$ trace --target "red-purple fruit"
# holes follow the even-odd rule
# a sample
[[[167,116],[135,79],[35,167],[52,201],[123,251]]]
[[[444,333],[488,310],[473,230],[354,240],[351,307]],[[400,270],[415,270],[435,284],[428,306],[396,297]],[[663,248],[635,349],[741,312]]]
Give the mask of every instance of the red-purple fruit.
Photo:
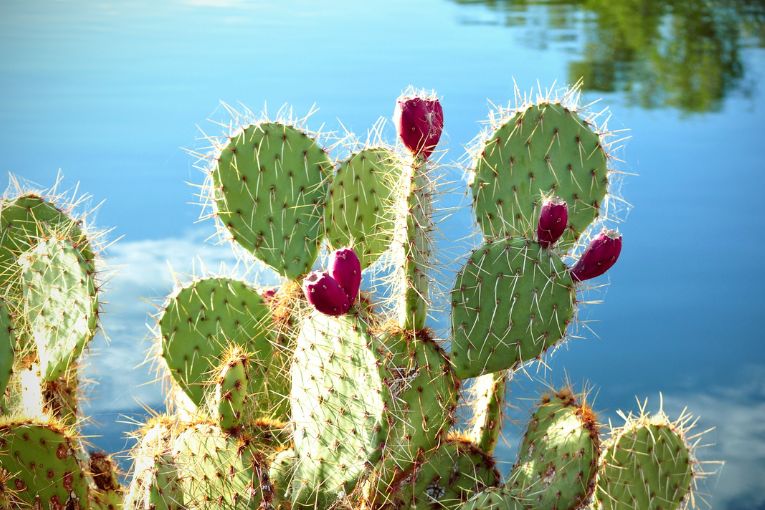
[[[548,248],[555,244],[562,235],[567,227],[568,217],[568,212],[567,203],[558,197],[544,200],[540,213],[539,221],[537,227],[537,240],[542,247]]]
[[[350,248],[342,248],[334,252],[330,259],[330,274],[337,282],[346,293],[351,304],[355,302],[357,298],[361,282],[361,266],[360,261],[354,250]]]
[[[325,272],[314,271],[307,276],[303,282],[303,290],[307,300],[320,312],[332,316],[339,316],[345,314],[350,308],[351,304],[345,291],[334,278]]]
[[[604,229],[598,236],[591,241],[579,260],[571,270],[571,274],[574,280],[582,281],[594,278],[603,274],[614,265],[618,258],[622,247],[622,236],[615,230],[608,230]]]
[[[416,156],[420,156],[424,159],[428,159],[437,145],[443,130],[444,120],[443,111],[439,101],[436,97],[402,96],[398,98],[394,116],[394,121],[400,138],[406,147]]]

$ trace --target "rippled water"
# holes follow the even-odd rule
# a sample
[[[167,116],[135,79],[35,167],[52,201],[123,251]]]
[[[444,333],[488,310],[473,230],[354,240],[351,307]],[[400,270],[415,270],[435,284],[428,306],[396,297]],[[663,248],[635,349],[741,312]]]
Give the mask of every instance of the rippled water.
[[[85,411],[96,419],[88,429],[95,443],[113,451],[125,449],[124,433],[140,404],[161,409],[162,397],[149,366],[140,365],[148,346],[150,315],[173,286],[169,266],[182,275],[190,272],[196,256],[212,268],[233,260],[229,248],[204,241],[215,231],[209,222],[195,223],[199,213],[192,185],[203,179],[183,149],[204,146],[199,130],[215,134],[221,129],[206,120],[227,118],[219,100],[273,110],[288,102],[299,115],[319,106],[309,124],[330,131],[364,134],[380,116],[389,118],[396,95],[409,84],[435,89],[442,95],[448,134],[443,143],[447,175],[454,184],[442,205],[464,204],[459,162],[492,104],[505,104],[513,98],[514,82],[524,91],[583,80],[585,102],[603,98],[597,106],[611,108],[611,129],[631,129],[622,151],[620,169],[639,176],[626,178],[622,195],[634,207],[620,227],[626,239],[622,258],[605,280],[611,284],[587,296],[603,303],[586,308],[589,329],[556,353],[545,368],[533,369],[510,385],[516,408],[500,453],[505,467],[513,461],[514,447],[535,396],[548,384],[588,385],[603,417],[616,419],[616,409],[637,410],[634,396],[646,397],[654,410],[662,391],[666,410],[676,414],[685,406],[702,417],[698,428],[713,428],[701,457],[727,461],[720,475],[701,485],[703,496],[715,509],[765,508],[765,337],[761,327],[765,217],[759,202],[765,185],[763,141],[765,12],[761,2],[617,1],[484,2],[443,0],[368,2],[263,2],[190,0],[155,3],[136,1],[110,3],[7,1],[0,4],[0,169],[49,186],[62,169],[65,189],[79,183],[101,205],[97,225],[114,229],[106,259],[115,270],[105,297],[105,326],[111,344],[99,338],[89,360],[88,375],[97,382]],[[469,250],[468,241],[452,244],[448,237],[466,234],[473,224],[469,208],[460,209],[446,219],[441,246],[450,257]],[[441,282],[449,288],[457,265],[448,264]]]

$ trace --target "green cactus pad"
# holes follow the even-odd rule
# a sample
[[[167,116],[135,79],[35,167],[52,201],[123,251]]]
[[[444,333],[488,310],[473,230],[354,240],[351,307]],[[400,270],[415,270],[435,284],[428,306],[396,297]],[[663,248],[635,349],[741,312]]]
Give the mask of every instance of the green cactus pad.
[[[88,488],[86,477],[76,457],[77,439],[62,426],[51,422],[44,423],[26,419],[12,420],[0,420],[0,468],[11,475],[7,483],[12,491],[13,497],[19,501],[19,508],[77,508],[84,510],[89,509]]]
[[[92,264],[95,256],[89,243],[78,222],[39,195],[30,193],[0,202],[0,281],[3,287],[13,281],[18,273],[13,267],[20,255],[36,245],[39,240],[54,236],[66,238],[79,250],[82,259],[88,264]]]
[[[133,459],[133,476],[125,498],[124,509],[129,510],[185,510],[183,488],[180,483],[178,469],[172,454],[172,446],[174,434],[173,421],[165,416],[159,416],[150,420],[138,434],[141,439],[139,443],[131,452]]]
[[[354,154],[340,165],[330,187],[330,201],[326,211],[325,222],[328,240],[333,250],[352,245],[359,257],[362,268],[369,266],[384,252],[388,249],[393,238],[396,215],[395,207],[401,179],[401,164],[392,150],[384,147],[366,148]]]
[[[613,431],[605,451],[596,489],[597,508],[604,510],[624,510],[638,508],[648,510],[675,510],[689,500],[694,472],[691,449],[685,439],[683,431],[661,414],[653,417],[645,416],[629,419],[623,428]]]
[[[458,509],[460,510],[529,510],[529,507],[523,505],[510,488],[504,486],[488,488],[478,493],[467,502]]]
[[[568,203],[568,228],[560,242],[569,246],[598,216],[608,188],[608,159],[601,136],[575,112],[558,103],[543,102],[518,111],[488,137],[474,167],[471,186],[476,216],[486,238],[491,239],[508,236],[533,238],[543,194],[554,194]]]
[[[198,280],[183,288],[170,298],[159,320],[163,356],[173,378],[196,405],[200,405],[204,397],[206,384],[212,379],[213,373],[229,345],[238,345],[251,356],[249,390],[259,411],[267,414],[277,405],[268,393],[265,384],[266,378],[279,376],[268,372],[272,350],[272,326],[268,307],[256,291],[242,282],[226,278],[207,278]],[[282,396],[276,401],[283,407]]]
[[[248,357],[240,348],[236,347],[224,356],[215,386],[215,391],[212,400],[213,416],[218,420],[218,424],[223,431],[234,434],[238,433],[242,425],[243,413],[249,385],[249,380],[247,375],[249,362]]]
[[[282,503],[291,500],[291,494],[290,489],[297,465],[297,453],[292,449],[288,449],[280,452],[273,458],[269,470],[269,477],[274,489],[274,497],[272,502],[275,508],[279,508]]]
[[[599,434],[595,416],[586,404],[580,404],[568,388],[551,395],[545,396],[533,414],[519,451],[519,456],[507,484],[524,503],[538,510],[574,510],[582,508],[586,505],[594,489],[600,450]]]
[[[335,318],[317,312],[303,320],[292,367],[292,384],[291,397],[292,419],[295,429],[294,444],[299,460],[295,476],[297,483],[292,495],[293,504],[299,507],[329,506],[342,495],[350,492],[369,466],[379,459],[386,439],[388,426],[385,410],[392,407],[390,391],[386,383],[391,377],[384,362],[386,354],[383,344],[370,333],[367,324],[354,315],[347,315]]]
[[[91,510],[121,510],[123,507],[123,490],[118,480],[118,472],[114,461],[107,455],[102,452],[95,452],[90,454],[89,464],[90,466],[90,476],[93,481],[94,488],[90,490],[91,506]]]
[[[431,337],[428,329],[415,334],[396,331],[385,334],[385,343],[392,355],[388,365],[393,377],[390,384],[393,400],[393,408],[389,410],[389,420],[392,424],[381,459],[375,467],[374,479],[377,488],[375,493],[366,496],[381,504],[389,499],[392,485],[399,474],[409,469],[421,454],[434,448],[445,438],[454,421],[459,391],[459,381],[454,374],[444,352]]]
[[[20,257],[19,263],[22,268],[24,311],[37,349],[43,381],[51,381],[61,376],[74,365],[85,346],[95,335],[98,319],[98,299],[92,266],[81,258],[81,253],[65,240],[53,239],[39,243]]]
[[[332,166],[328,155],[310,136],[294,127],[276,123],[262,123],[249,126],[232,136],[219,155],[216,166],[212,171],[213,194],[218,216],[235,241],[287,278],[296,279],[309,271],[317,255],[323,232],[322,220]]]
[[[0,400],[1,400],[10,379],[13,373],[15,338],[12,321],[4,301],[0,298]]]
[[[183,490],[185,506],[190,510],[205,510],[213,507],[230,510],[257,509],[271,502],[272,491],[263,457],[251,448],[247,440],[226,435],[220,428],[212,424],[200,423],[191,426],[179,434],[174,443],[173,452]]]
[[[566,329],[574,314],[575,290],[572,279],[564,263],[552,252],[542,248],[535,242],[517,238],[489,242],[474,252],[458,275],[452,293],[452,357],[456,374],[462,379],[516,367],[539,356],[564,338]]]
[[[467,435],[481,450],[490,454],[494,451],[500,436],[504,419],[505,398],[507,383],[509,376],[509,371],[500,371],[483,375],[475,379],[470,391],[469,403],[473,411],[471,423],[472,425]]]
[[[404,475],[394,488],[394,507],[399,508],[407,508],[412,510],[447,509],[457,509],[474,494],[488,487],[497,486],[500,482],[500,475],[492,458],[479,449],[469,441],[455,437],[444,442],[437,448],[425,453],[422,462]]]

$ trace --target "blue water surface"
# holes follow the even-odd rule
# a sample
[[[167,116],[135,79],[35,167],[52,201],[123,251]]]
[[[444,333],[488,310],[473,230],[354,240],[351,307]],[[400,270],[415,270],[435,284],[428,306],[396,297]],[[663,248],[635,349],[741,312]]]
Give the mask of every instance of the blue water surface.
[[[765,10],[760,2],[476,1],[288,1],[200,0],[93,2],[6,0],[0,4],[0,170],[49,187],[62,171],[61,189],[72,190],[77,184],[99,204],[95,222],[115,241],[105,252],[110,278],[104,296],[104,329],[87,358],[87,375],[95,382],[84,411],[95,420],[85,428],[95,446],[121,452],[131,444],[123,434],[145,415],[142,407],[163,410],[163,396],[150,362],[143,363],[151,343],[152,315],[173,286],[173,271],[181,278],[234,261],[230,248],[205,241],[215,232],[212,221],[197,222],[200,211],[195,194],[203,176],[186,150],[206,147],[203,133],[218,135],[224,130],[209,120],[226,121],[229,117],[221,102],[274,112],[287,102],[299,116],[319,107],[307,125],[340,134],[348,130],[363,137],[379,117],[390,117],[397,94],[410,84],[438,91],[447,117],[442,162],[450,184],[441,206],[466,205],[461,159],[492,105],[512,102],[516,83],[522,93],[584,80],[583,103],[603,98],[593,109],[609,107],[611,130],[630,129],[613,165],[627,174],[621,194],[628,204],[617,211],[625,247],[617,266],[597,282],[609,285],[588,293],[580,335],[510,385],[513,408],[498,455],[506,472],[533,402],[548,385],[588,387],[603,421],[620,422],[616,410],[637,411],[636,395],[656,411],[662,393],[665,410],[675,416],[685,408],[701,417],[697,430],[714,429],[703,437],[699,458],[727,462],[703,466],[719,473],[699,483],[698,504],[718,509],[765,508],[765,365],[763,239],[765,65]],[[461,256],[472,247],[473,216],[467,205],[446,217],[438,246],[449,256],[440,284],[450,287]],[[447,324],[444,314],[434,317],[434,326]]]

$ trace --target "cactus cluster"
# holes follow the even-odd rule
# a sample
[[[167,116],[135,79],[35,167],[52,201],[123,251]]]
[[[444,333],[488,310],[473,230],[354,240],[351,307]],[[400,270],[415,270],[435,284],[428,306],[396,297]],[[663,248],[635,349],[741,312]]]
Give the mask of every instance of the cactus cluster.
[[[542,396],[532,414],[511,474],[503,481],[494,456],[508,399],[507,385],[514,372],[543,357],[573,334],[583,283],[606,272],[618,259],[622,236],[604,228],[611,175],[608,133],[578,106],[576,88],[559,97],[545,96],[494,112],[471,157],[469,187],[482,244],[467,256],[451,290],[451,338],[441,338],[426,324],[435,290],[433,201],[438,189],[433,155],[444,127],[444,113],[437,96],[409,90],[398,99],[394,117],[400,144],[369,143],[336,162],[318,134],[290,119],[251,119],[218,140],[202,160],[206,169],[205,202],[222,235],[283,277],[280,287],[266,289],[233,277],[205,275],[175,289],[156,316],[156,358],[169,385],[167,409],[136,431],[131,479],[123,489],[111,459],[103,453],[87,453],[77,429],[78,358],[98,328],[97,245],[83,221],[51,197],[21,191],[5,197],[0,208],[0,355],[0,503],[4,508],[97,509],[432,509],[671,509],[691,506],[693,486],[701,471],[688,438],[688,416],[672,422],[664,414],[629,416],[605,435],[585,395],[564,388]],[[382,294],[361,289],[363,271],[372,266],[393,284]],[[468,400],[474,414],[468,425],[457,423],[459,401]]]

